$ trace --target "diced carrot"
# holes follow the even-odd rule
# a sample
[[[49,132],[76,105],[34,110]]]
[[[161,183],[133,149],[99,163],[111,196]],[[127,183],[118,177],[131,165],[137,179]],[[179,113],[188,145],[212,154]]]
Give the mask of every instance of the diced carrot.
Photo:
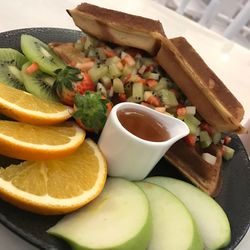
[[[192,134],[187,135],[185,138],[184,136],[184,140],[187,144],[191,146],[195,146],[197,136]]]
[[[116,54],[112,49],[108,48],[103,48],[103,51],[106,56],[106,57],[110,58],[116,56]]]
[[[112,107],[113,107],[111,102],[109,102],[106,104],[107,110],[108,115],[112,109]]]
[[[157,85],[157,81],[153,79],[147,79],[146,81],[146,85],[147,85],[151,88],[152,88]]]
[[[186,107],[178,107],[176,111],[177,115],[181,117],[184,117],[185,116],[187,112]]]
[[[127,99],[127,97],[125,93],[119,93],[118,97],[119,95],[119,101],[121,102],[125,102]]]
[[[25,73],[30,74],[30,75],[37,71],[39,69],[39,65],[37,63],[33,62],[32,64],[25,69]]]
[[[153,95],[152,95],[145,101],[148,103],[156,107],[160,107],[161,105],[159,98]]]

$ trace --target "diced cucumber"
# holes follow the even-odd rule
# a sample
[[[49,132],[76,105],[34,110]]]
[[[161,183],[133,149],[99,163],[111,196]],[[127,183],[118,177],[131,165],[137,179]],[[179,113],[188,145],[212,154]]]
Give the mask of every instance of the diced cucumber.
[[[102,77],[101,76],[101,81],[106,88],[110,87],[112,84],[110,77],[109,77],[105,75]]]
[[[186,123],[190,130],[190,134],[197,135],[197,133],[198,127],[194,124],[191,122],[189,122],[191,121],[185,118],[187,117],[184,117],[184,122]]]
[[[114,64],[116,64],[122,60],[118,57],[116,56],[112,57],[111,57],[106,60],[105,64],[109,66],[109,65]]]
[[[185,117],[185,119],[192,123],[196,126],[198,126],[202,123],[193,115],[187,114]]]
[[[223,145],[223,157],[225,160],[229,160],[233,158],[235,151],[234,149],[225,145]]]
[[[84,44],[84,49],[87,50],[91,48],[89,47],[96,47],[96,46],[98,42],[98,40],[90,36],[86,36],[86,40]]]
[[[221,133],[219,132],[215,132],[212,136],[212,140],[214,144],[218,144],[220,141],[222,137]]]
[[[103,83],[102,85],[99,81],[97,84],[97,89],[96,87],[97,92],[100,92],[101,94],[102,95],[106,97],[107,97],[107,93],[106,89],[103,85]]]
[[[122,72],[120,71],[115,63],[113,63],[108,66],[110,77],[113,79],[121,76]]]
[[[99,67],[95,66],[91,68],[88,72],[89,75],[93,82],[97,83],[102,77],[108,74],[108,67],[106,65],[102,65]]]
[[[178,104],[178,102],[174,93],[173,92],[166,89],[160,89],[160,90],[156,92],[156,93],[164,104],[168,106],[177,106]]]
[[[147,76],[144,78],[148,79],[151,79],[158,80],[160,76],[160,74],[159,73],[147,72],[148,73],[144,75]]]
[[[96,50],[100,60],[105,60],[107,58],[104,52],[103,48],[96,48]]]
[[[156,86],[153,87],[153,90],[158,91],[162,89],[167,89],[167,79],[165,77],[161,77],[159,81]]]
[[[209,153],[203,153],[202,156],[203,160],[204,160],[210,164],[213,165],[216,163],[216,157]]]
[[[122,73],[123,76],[126,76],[132,73],[134,69],[135,68],[130,66],[126,64],[125,63]]]
[[[210,146],[210,145],[212,142],[212,140],[207,131],[201,131],[200,134],[200,143],[202,148],[206,148],[206,147]]]
[[[144,95],[144,88],[143,84],[139,83],[134,83],[132,87],[132,93],[133,99],[136,100],[134,101],[138,103],[142,101],[143,101]]]
[[[90,48],[88,52],[88,57],[96,58],[94,57],[96,57],[96,52],[95,48]]]
[[[186,110],[187,114],[194,115],[196,114],[196,107],[194,106],[186,106]]]
[[[116,93],[124,93],[124,87],[123,83],[119,78],[115,78],[113,81],[113,91]]]
[[[135,102],[135,101],[133,97],[134,96],[130,96],[127,98],[127,102]]]

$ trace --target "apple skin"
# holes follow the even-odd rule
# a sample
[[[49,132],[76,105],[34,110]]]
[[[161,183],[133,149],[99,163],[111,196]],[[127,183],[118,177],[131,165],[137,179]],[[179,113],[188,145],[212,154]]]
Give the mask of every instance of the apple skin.
[[[48,230],[48,233],[63,239],[68,242],[72,249],[79,250],[146,250],[152,235],[152,219],[151,212],[148,200],[143,191],[136,185],[132,182],[119,178],[108,178],[103,191],[95,200],[72,214],[67,215],[54,226]],[[85,226],[91,230],[97,227],[96,241],[100,241],[98,237],[102,232],[108,231],[107,227],[117,225],[115,221],[111,221],[111,218],[117,221],[120,217],[122,220],[126,219],[122,225],[131,228],[131,225],[136,223],[137,217],[140,217],[139,222],[138,226],[136,226],[136,234],[122,239],[121,233],[118,237],[120,242],[103,246],[87,244],[86,241],[79,243],[81,237],[87,230]],[[103,224],[95,224],[97,213],[99,218],[107,217],[108,223],[103,221]],[[135,211],[134,206],[141,208],[140,213],[143,217],[140,216],[138,210],[136,216],[134,215]],[[89,227],[89,221],[85,219],[90,217],[88,216],[92,216],[91,223],[95,222]],[[105,234],[112,239],[113,234]],[[120,209],[122,205],[129,210]],[[93,230],[90,234],[93,240]],[[126,203],[130,203],[131,204],[127,207]],[[129,216],[134,218],[129,220]],[[119,233],[119,228],[116,229]],[[131,195],[134,198],[130,198]],[[78,230],[78,229],[80,229],[80,234]]]
[[[190,212],[196,223],[206,249],[211,250],[219,249],[225,247],[230,243],[231,237],[231,231],[229,222],[226,214],[217,202],[207,194],[191,184],[183,181],[168,177],[149,177],[144,181],[156,184],[168,190],[174,194],[183,202]]]
[[[144,182],[135,182],[144,191],[148,198],[150,205],[152,213],[152,221],[153,227],[152,238],[149,244],[148,250],[159,250],[163,249],[174,250],[203,250],[203,243],[196,225],[191,215],[187,209],[181,201],[174,195],[170,192],[158,185],[150,183]]]

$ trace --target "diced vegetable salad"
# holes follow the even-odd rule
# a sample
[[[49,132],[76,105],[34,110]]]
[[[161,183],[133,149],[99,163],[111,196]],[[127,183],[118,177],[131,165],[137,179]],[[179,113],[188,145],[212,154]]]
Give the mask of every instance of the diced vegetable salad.
[[[126,101],[140,103],[158,111],[178,118],[184,121],[188,126],[190,130],[190,134],[184,139],[189,146],[195,146],[198,142],[203,149],[208,148],[212,143],[216,144],[220,144],[223,151],[227,151],[226,158],[229,159],[233,156],[233,152],[222,146],[223,144],[227,144],[228,140],[224,140],[221,133],[216,131],[199,116],[196,111],[196,107],[192,105],[175,84],[152,58],[141,51],[133,48],[116,47],[110,46],[89,36],[80,39],[74,44],[74,48],[78,50],[84,60],[71,61],[70,65],[79,69],[87,75],[95,85],[95,91],[100,93],[100,94],[114,103]],[[215,158],[209,157],[206,152],[204,159],[211,163]]]

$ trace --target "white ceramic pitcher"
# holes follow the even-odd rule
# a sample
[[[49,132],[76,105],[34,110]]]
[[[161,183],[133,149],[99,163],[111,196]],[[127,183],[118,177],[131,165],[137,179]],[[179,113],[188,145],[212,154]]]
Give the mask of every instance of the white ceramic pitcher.
[[[131,180],[141,180],[145,178],[170,147],[178,140],[189,134],[189,128],[184,122],[169,115],[164,114],[139,104],[126,102],[114,106],[110,114],[99,139],[98,145],[106,158],[108,166],[108,176],[121,177]],[[145,140],[138,137],[126,130],[120,122],[117,116],[117,112],[128,108],[140,111],[149,115],[158,122],[161,123],[168,132],[170,136],[168,140],[158,142]]]

